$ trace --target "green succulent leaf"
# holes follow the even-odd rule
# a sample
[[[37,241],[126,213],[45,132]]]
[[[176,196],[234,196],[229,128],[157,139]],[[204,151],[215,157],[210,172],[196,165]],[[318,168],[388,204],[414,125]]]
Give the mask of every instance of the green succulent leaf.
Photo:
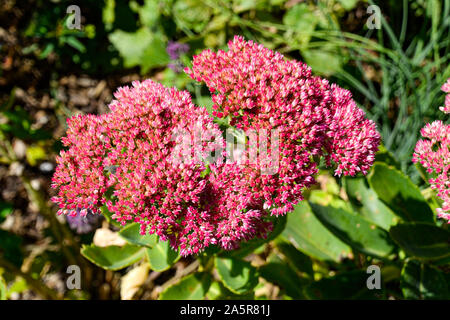
[[[400,284],[403,294],[406,299],[437,299],[446,300],[450,299],[450,292],[449,283],[441,271],[434,267],[415,260],[408,260],[405,264],[402,271]]]
[[[170,62],[170,59],[166,51],[165,42],[161,39],[161,35],[158,35],[151,32],[149,28],[143,27],[135,32],[131,33],[120,30],[115,31],[109,35],[109,39],[111,42],[117,49],[124,60],[125,67],[141,66],[143,74],[154,67],[163,66]]]
[[[81,250],[81,254],[94,264],[104,269],[111,270],[119,270],[129,266],[137,262],[143,258],[145,254],[144,248],[128,244],[122,247],[118,246],[99,247],[94,245],[84,245]]]
[[[313,278],[313,270],[311,258],[295,248],[292,244],[282,241],[278,241],[276,245],[277,248],[280,252],[286,259],[286,260],[291,267],[298,272],[303,273]]]
[[[137,223],[133,223],[128,225],[119,231],[119,235],[131,244],[152,248],[156,245],[158,241],[158,237],[154,234],[150,235],[149,234],[143,235],[140,234],[140,225]]]
[[[414,222],[415,223],[405,223],[397,225],[391,228],[390,231],[391,238],[404,250],[406,254],[417,259],[434,261],[436,263],[441,263],[450,262],[450,232],[431,224]]]
[[[378,197],[375,191],[368,187],[364,178],[358,177],[360,178],[347,178],[344,180],[347,194],[350,200],[354,205],[354,209],[358,211],[363,216],[372,222],[384,229],[387,230],[398,222],[398,218]]]
[[[180,256],[179,257],[178,252],[173,250],[170,246],[168,241],[158,241],[156,245],[151,248],[147,248],[146,251],[147,258],[149,262],[151,269],[159,272],[164,271],[170,268],[175,262],[179,260]]]
[[[311,203],[310,205],[315,215],[333,234],[356,250],[375,257],[384,258],[388,258],[394,251],[396,247],[389,237],[389,233],[363,217],[352,212],[349,212],[341,208],[337,208],[330,206],[323,206]]]
[[[377,194],[380,199],[389,206],[392,211],[406,221],[411,221],[434,222],[434,215],[430,207],[417,186],[405,175],[403,173],[396,169],[383,163],[376,163],[373,167],[368,177],[368,180],[371,187]]]
[[[243,294],[247,293],[253,289],[258,284],[258,280],[257,269],[248,262],[239,259],[229,258],[225,258],[215,257],[215,265],[218,272],[220,278],[225,287],[234,293],[239,294]]]
[[[307,202],[304,201],[295,206],[295,210],[288,214],[286,227],[282,234],[284,238],[293,244],[297,249],[310,256],[319,260],[339,262],[343,259],[351,255],[351,248],[335,236],[320,222],[312,212],[311,208]]]
[[[203,299],[208,291],[211,284],[211,278],[210,274],[206,273],[194,273],[183,278],[178,282],[166,288],[161,294],[159,298],[161,300],[199,300]]]
[[[301,279],[297,273],[290,264],[282,260],[273,253],[269,258],[267,263],[259,268],[259,271],[262,277],[268,281],[276,284],[285,291],[287,295],[294,299],[303,299],[305,298],[302,291],[303,287],[306,283],[306,279]]]

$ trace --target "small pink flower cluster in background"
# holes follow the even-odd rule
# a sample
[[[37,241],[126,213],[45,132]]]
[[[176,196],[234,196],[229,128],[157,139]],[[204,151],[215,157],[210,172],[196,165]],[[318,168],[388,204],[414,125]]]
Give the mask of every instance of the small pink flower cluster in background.
[[[219,129],[205,109],[194,105],[188,92],[165,87],[150,80],[133,83],[133,87],[120,88],[115,94],[115,99],[110,105],[111,112],[104,115],[75,116],[68,121],[69,128],[63,142],[66,148],[57,159],[58,165],[51,185],[59,192],[52,200],[60,206],[60,213],[70,214],[75,209],[85,214],[89,210],[97,214],[103,205],[113,214],[113,218],[123,224],[131,221],[141,223],[141,234],[156,233],[163,241],[168,240],[174,249],[179,248],[181,255],[197,254],[210,245],[216,245],[228,250],[237,248],[241,242],[257,237],[265,237],[272,228],[268,215],[283,215],[292,210],[294,205],[303,199],[302,192],[314,183],[320,157],[324,157],[327,165],[336,164],[336,175],[354,175],[359,172],[365,174],[373,162],[380,140],[375,124],[368,120],[352,99],[350,92],[311,74],[311,69],[303,63],[285,60],[283,56],[251,41],[236,36],[229,44],[229,50],[215,53],[207,49],[194,58],[192,69],[185,70],[193,78],[206,84],[212,91],[216,118],[229,117],[231,125],[248,132],[264,129],[279,132],[277,173],[264,175],[261,169],[272,161],[268,158],[261,157],[257,163],[230,163],[219,161],[210,163],[203,157],[213,151],[225,154],[225,142]],[[207,132],[212,139],[194,144],[190,154],[203,155],[200,162],[196,157],[186,157],[186,150],[178,147],[186,139],[193,141],[198,130]]]
[[[450,223],[450,125],[445,124],[441,121],[434,121],[424,127],[421,131],[421,135],[426,139],[418,141],[413,158],[413,162],[418,162],[426,169],[428,173],[434,173],[438,176],[429,180],[432,189],[436,190],[438,195],[443,201],[442,208],[438,208],[438,217],[445,219]],[[445,106],[439,109],[445,113],[450,113],[450,77],[442,87],[442,90],[447,93],[445,100]]]
[[[440,110],[447,114],[450,113],[450,77],[444,85],[443,85],[441,89],[447,94],[445,98],[445,105],[442,107],[440,107]]]

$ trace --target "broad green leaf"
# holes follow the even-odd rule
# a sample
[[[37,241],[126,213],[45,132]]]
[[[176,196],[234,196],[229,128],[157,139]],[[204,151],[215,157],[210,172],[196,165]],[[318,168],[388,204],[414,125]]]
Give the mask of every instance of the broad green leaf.
[[[306,284],[306,280],[300,278],[299,276],[289,264],[273,254],[269,258],[267,263],[259,268],[260,275],[268,281],[280,286],[281,289],[284,289],[287,295],[294,299],[304,299],[304,294],[303,296],[302,290],[305,284]]]
[[[347,194],[357,210],[366,218],[386,230],[389,230],[390,227],[398,222],[398,218],[378,197],[374,190],[373,190],[368,187],[364,178],[361,177],[357,178],[345,178],[345,185]]]
[[[182,278],[179,282],[172,285],[166,288],[161,294],[159,298],[161,300],[199,300],[203,299],[208,291],[211,284],[211,276],[207,273],[195,273]]]
[[[239,259],[227,258],[215,257],[215,265],[218,272],[220,278],[225,287],[234,293],[239,294],[244,294],[250,291],[258,284],[258,280],[257,271],[250,263]]]
[[[401,170],[401,166],[399,162],[396,160],[394,156],[390,151],[386,149],[384,145],[380,145],[378,151],[375,155],[375,162],[382,162],[397,169]]]
[[[287,11],[283,18],[283,23],[287,26],[291,28],[291,30],[299,33],[299,40],[302,45],[307,45],[315,28],[319,21],[319,19],[309,7],[307,3],[301,3],[294,6]]]
[[[7,292],[7,287],[5,282],[2,276],[0,274],[0,300],[6,300]]]
[[[210,7],[206,6],[201,2],[194,0],[177,0],[173,8],[173,13],[175,21],[180,28],[183,29],[187,28],[196,32],[201,32],[206,25],[211,19],[211,11]]]
[[[450,299],[450,290],[449,285],[443,273],[436,268],[415,260],[408,260],[405,264],[402,271],[400,284],[403,294],[406,299],[439,299],[446,300]]]
[[[447,261],[450,262],[450,232],[431,224],[425,223],[405,223],[394,226],[390,230],[391,237],[409,256],[424,260],[431,260],[443,262]]]
[[[142,28],[133,33],[125,32],[121,30],[117,30],[109,35],[109,39],[114,46],[116,47],[120,54],[123,58],[125,67],[132,67],[136,66],[140,64],[142,59],[143,53],[150,45],[152,40],[152,34],[148,28]]]
[[[367,280],[370,275],[363,271],[357,270],[355,271],[341,273],[333,277],[324,278],[311,284],[304,289],[304,294],[310,299],[339,300],[343,299],[347,300],[362,299],[382,299],[384,296],[384,289],[375,289],[369,290],[367,286]]]
[[[415,221],[434,222],[433,213],[419,189],[410,179],[401,172],[383,163],[376,163],[369,174],[368,179],[370,186],[377,194],[380,199],[389,206],[392,211],[406,221]]]
[[[170,268],[180,257],[177,251],[174,251],[170,246],[168,241],[159,241],[151,248],[147,248],[146,253],[150,266],[152,270],[161,272]]]
[[[310,205],[317,218],[337,237],[355,249],[366,254],[381,258],[386,258],[390,256],[395,249],[395,245],[389,238],[389,233],[363,217],[352,212],[349,212],[341,208],[335,208],[331,206],[323,206],[311,203]]]
[[[149,70],[155,67],[165,66],[170,62],[170,58],[166,50],[166,42],[161,39],[161,36],[154,35],[152,40],[150,44],[144,51],[141,58],[140,64],[142,68],[142,73],[146,73]]]
[[[144,249],[140,247],[132,245],[126,245],[122,247],[116,246],[100,247],[93,245],[83,245],[80,253],[90,261],[100,267],[109,270],[119,270],[129,266],[137,262],[143,258],[145,253]]]
[[[141,24],[150,28],[153,28],[157,22],[160,13],[159,10],[159,1],[153,0],[144,0],[144,2],[143,6],[139,6],[136,11],[139,15],[140,20]]]
[[[150,235],[149,234],[143,235],[140,234],[140,225],[137,223],[132,223],[119,231],[119,235],[131,244],[148,247],[150,248],[156,245],[158,241],[158,237],[154,234]]]
[[[326,76],[329,76],[338,72],[342,69],[343,62],[343,57],[333,49],[332,48],[328,49],[311,49],[302,51],[302,55],[304,58],[306,63],[311,67],[313,71],[320,73]]]
[[[143,74],[153,67],[164,66],[170,61],[170,59],[166,51],[166,47],[165,42],[161,39],[161,35],[152,33],[149,29],[144,27],[133,33],[130,33],[119,30],[115,31],[109,35],[109,39],[117,49],[123,58],[125,67],[141,66]]]
[[[286,242],[282,241],[278,241],[276,245],[277,249],[284,255],[286,259],[289,264],[293,269],[306,274],[313,278],[313,273],[312,262],[310,258],[297,249],[292,245]]]
[[[286,227],[282,234],[284,238],[291,242],[297,249],[310,256],[317,259],[338,262],[347,257],[351,256],[351,248],[336,237],[320,222],[312,212],[310,207],[306,201],[303,201],[296,205],[294,211],[288,214]]]

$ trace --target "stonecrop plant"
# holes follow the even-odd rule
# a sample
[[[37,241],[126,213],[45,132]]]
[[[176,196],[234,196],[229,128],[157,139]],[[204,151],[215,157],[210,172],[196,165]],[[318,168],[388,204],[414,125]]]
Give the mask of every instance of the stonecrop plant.
[[[227,250],[236,249],[241,242],[256,238],[264,238],[272,229],[272,216],[286,215],[303,197],[304,190],[314,184],[321,158],[329,166],[335,165],[335,174],[353,176],[359,172],[366,174],[374,161],[380,138],[375,125],[354,102],[350,92],[312,74],[310,68],[303,63],[291,60],[256,43],[237,36],[228,45],[228,50],[215,53],[207,49],[194,58],[192,68],[184,70],[194,79],[205,84],[211,91],[215,118],[211,117],[204,107],[194,105],[188,92],[165,87],[149,79],[118,90],[107,114],[75,116],[68,120],[67,136],[62,140],[65,148],[57,159],[58,166],[53,178],[53,186],[59,193],[52,200],[60,206],[59,213],[67,214],[92,212],[97,214],[103,206],[113,214],[112,218],[124,225],[130,222],[139,222],[141,234],[156,234],[184,256],[201,252],[211,244]],[[262,167],[272,164],[271,158],[261,154],[257,161],[232,162],[223,160],[226,142],[215,119],[225,120],[230,126],[248,133],[263,129],[280,132],[277,145],[278,171],[266,175]],[[186,148],[179,146],[187,141],[191,146],[186,157]],[[222,155],[215,161],[209,161],[211,154]],[[195,136],[206,132],[208,137],[197,140]],[[274,147],[273,143],[267,142],[268,147]]]
[[[438,120],[426,125],[421,131],[421,135],[426,139],[418,141],[413,158],[413,162],[418,162],[431,174],[435,174],[435,177],[430,178],[429,181],[431,188],[437,191],[437,195],[441,198],[443,202],[442,207],[437,209],[438,217],[445,219],[450,223],[450,125],[443,123],[443,121]],[[445,105],[439,109],[448,115],[450,112],[450,77],[441,89],[447,94],[445,100]]]

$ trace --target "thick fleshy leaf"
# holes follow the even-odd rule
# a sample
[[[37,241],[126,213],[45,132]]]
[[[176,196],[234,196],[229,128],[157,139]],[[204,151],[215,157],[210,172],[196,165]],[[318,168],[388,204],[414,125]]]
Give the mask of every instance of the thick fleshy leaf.
[[[305,200],[296,205],[294,211],[288,214],[286,227],[282,234],[284,238],[291,242],[297,249],[310,256],[320,260],[339,262],[343,259],[351,256],[352,255],[350,247],[345,244],[330,232],[316,217],[313,213],[309,205]]]
[[[151,248],[147,248],[146,253],[150,266],[152,270],[161,272],[170,268],[180,257],[177,251],[174,251],[170,246],[168,241],[159,241]]]
[[[183,278],[178,282],[166,288],[161,294],[159,298],[161,300],[199,300],[203,299],[208,291],[211,284],[211,276],[207,273],[194,273]]]
[[[401,170],[401,165],[390,151],[386,149],[384,145],[380,145],[378,151],[375,156],[375,162],[381,162],[394,167],[399,170]]]
[[[277,249],[283,254],[286,259],[288,263],[293,269],[306,274],[311,277],[313,277],[313,270],[311,258],[296,249],[293,245],[283,241],[278,241],[276,245]]]
[[[143,235],[140,234],[140,225],[137,223],[133,223],[120,230],[118,234],[128,242],[135,245],[148,247],[150,248],[156,245],[158,241],[158,237],[154,234],[150,235],[149,234]]]
[[[311,203],[310,205],[315,215],[333,234],[353,248],[359,251],[369,255],[381,258],[387,258],[395,251],[395,244],[389,239],[389,233],[363,217],[352,212],[349,212],[341,208],[337,208],[330,206],[323,206]]]
[[[409,256],[424,260],[432,260],[441,263],[450,262],[450,232],[431,224],[425,223],[405,223],[394,226],[390,230],[391,237]]]
[[[122,247],[116,246],[102,247],[98,247],[94,245],[84,245],[81,250],[81,254],[88,259],[88,260],[102,268],[109,270],[119,270],[129,266],[138,261],[144,257],[145,253],[144,249],[140,247],[132,245],[126,245]]]
[[[370,290],[367,286],[367,280],[370,275],[363,271],[359,270],[339,274],[333,277],[325,278],[311,284],[305,288],[304,293],[308,299],[322,299],[327,300],[344,299],[348,300],[359,299],[382,299],[384,296],[384,289],[374,289]]]
[[[387,230],[398,222],[398,218],[378,197],[375,191],[369,188],[366,182],[365,178],[360,177],[356,178],[345,178],[345,185],[347,194],[352,203],[357,211],[366,218],[386,230]]]
[[[131,33],[120,30],[117,30],[109,34],[109,39],[111,42],[117,49],[124,60],[125,67],[133,67],[138,65],[142,67],[142,72],[144,73],[155,67],[163,66],[170,62],[170,59],[166,51],[165,43],[162,39],[161,35],[152,33],[149,28],[143,27]]]
[[[218,272],[220,278],[225,287],[234,293],[239,294],[244,294],[252,290],[258,283],[258,277],[256,268],[251,265],[250,263],[239,259],[231,258],[225,258],[215,257],[215,265]]]
[[[400,283],[403,294],[406,299],[439,299],[446,300],[450,299],[450,290],[449,285],[443,273],[434,267],[419,262],[415,260],[410,260],[405,263],[401,276],[401,283]]]
[[[294,299],[303,299],[305,298],[302,291],[304,286],[307,282],[305,279],[301,279],[299,276],[289,264],[273,254],[269,258],[267,263],[259,268],[259,271],[262,277],[268,281],[280,286],[280,288],[284,290],[287,295]]]
[[[434,216],[432,211],[426,200],[421,193],[419,189],[408,177],[398,170],[383,163],[376,163],[373,167],[368,177],[368,180],[371,187],[377,194],[380,199],[389,206],[392,211],[406,221],[411,221],[434,222]]]

